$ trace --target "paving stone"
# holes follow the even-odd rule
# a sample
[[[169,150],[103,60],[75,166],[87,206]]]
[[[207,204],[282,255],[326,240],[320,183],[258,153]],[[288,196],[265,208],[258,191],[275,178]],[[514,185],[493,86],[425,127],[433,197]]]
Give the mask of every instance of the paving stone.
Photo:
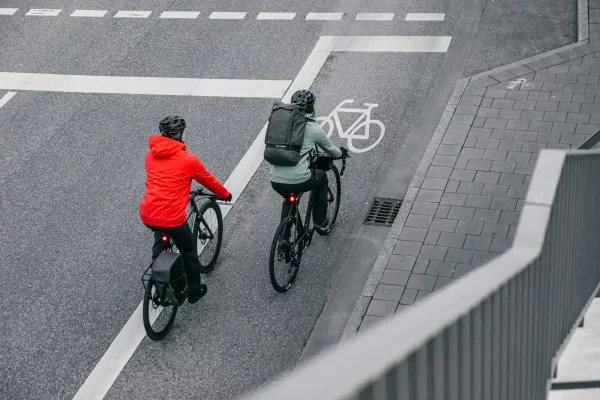
[[[516,76],[521,76],[532,72],[533,70],[529,68],[524,65],[520,65],[507,70],[512,73]]]
[[[485,93],[485,97],[503,99],[506,97],[508,90],[502,89],[497,89],[487,88]]]
[[[475,86],[487,87],[498,83],[498,81],[488,76],[484,76],[480,78],[475,80],[471,80],[471,84]]]
[[[500,144],[498,149],[501,150],[516,151],[520,151],[524,142],[523,141],[513,140],[501,140]],[[483,160],[486,161],[490,161],[488,160]]]
[[[538,121],[542,121],[544,116],[544,112],[542,111],[523,111],[521,118],[523,120]]]
[[[565,83],[557,83],[545,82],[542,86],[542,91],[545,91],[556,92],[564,90],[564,87]]]
[[[524,143],[524,144],[521,151],[523,152],[536,153],[540,151],[541,149],[546,148],[546,143],[540,142],[526,142],[528,143]]]
[[[525,177],[524,181],[523,186],[525,186],[529,185],[530,182],[532,177],[530,176],[525,176]]]
[[[502,238],[494,238],[490,247],[490,250],[496,252],[500,252],[500,253],[504,252],[509,249],[512,243],[512,241],[508,239]]]
[[[456,116],[457,115],[468,115],[475,116],[477,113],[479,107],[478,106],[464,105],[458,105],[455,111]]]
[[[382,300],[398,302],[401,298],[403,292],[406,286],[396,285],[384,284],[380,282],[377,287],[375,292],[373,295],[373,299],[378,300]]]
[[[453,277],[455,279],[457,279],[461,277],[474,270],[476,267],[469,264],[457,264]]]
[[[562,74],[568,73],[569,67],[568,65],[558,65],[550,67],[549,66],[548,71],[549,73]]]
[[[402,305],[409,305],[414,304],[414,302],[418,293],[417,289],[406,288],[400,301],[401,306]]]
[[[436,154],[433,159],[431,164],[435,166],[441,166],[454,167],[455,164],[457,159],[457,156],[442,155],[438,155]]]
[[[446,277],[452,277],[456,266],[456,263],[440,261],[430,261],[426,274],[428,275],[432,275]],[[463,240],[464,242],[464,237]]]
[[[574,133],[576,128],[576,124],[574,123],[564,123],[554,122],[552,128],[552,132],[569,133]]]
[[[548,143],[546,147],[548,149],[561,149],[559,150],[571,149],[571,146],[573,145],[562,143]],[[576,146],[578,145],[574,145],[572,146]]]
[[[533,129],[531,130],[533,131],[516,131],[515,135],[514,136],[514,140],[527,142],[530,141],[536,141],[538,136],[538,132]]]
[[[415,214],[411,211],[405,223],[405,227],[425,228],[429,228],[433,219],[433,215],[423,215]]]
[[[561,143],[572,144],[582,144],[585,140],[585,136],[581,134],[571,134],[563,133],[560,140]]]
[[[496,128],[505,129],[507,124],[508,120],[504,119],[500,119],[486,118],[484,125],[485,128]]]
[[[442,144],[455,145],[462,145],[466,139],[466,135],[461,135],[445,134],[443,138],[442,139]]]
[[[451,206],[451,208],[447,217],[448,219],[461,220],[465,220],[469,221],[472,220],[474,212],[475,212],[475,208],[456,206]]]
[[[552,122],[532,121],[530,124],[529,132],[530,131],[547,132],[551,132],[553,124]]]
[[[528,93],[528,92],[521,91],[515,90],[509,90],[507,93],[506,97],[507,99],[518,100],[523,100],[527,99]]]
[[[535,109],[539,111],[557,111],[558,109],[558,104],[560,104],[556,102],[544,101],[539,101],[536,103],[536,107]]]
[[[429,230],[425,239],[424,244],[435,245],[436,245],[440,235],[440,232],[432,231],[430,229],[430,232]]]
[[[427,245],[423,245],[419,254],[419,258],[434,260],[443,261],[445,256],[448,249],[447,247]]]
[[[506,159],[507,162],[529,162],[531,158],[531,153],[519,151],[520,152],[514,151],[509,151],[507,156]]]
[[[466,125],[470,126],[473,123],[474,117],[473,115],[462,115],[454,114],[454,115],[451,120],[451,124],[452,123],[460,125]]]
[[[508,192],[507,196],[511,198],[525,199],[526,197],[528,187],[524,186],[510,186]]]
[[[543,121],[558,122],[566,122],[567,113],[565,112],[550,112],[546,111],[544,117]]]
[[[464,221],[459,221],[454,232],[458,233],[474,235],[480,235],[484,225],[482,222]]]
[[[491,196],[472,195],[468,195],[467,200],[465,204],[465,206],[469,207],[482,208],[489,208],[492,198]],[[471,216],[468,220],[470,221],[472,219],[473,215],[472,213]],[[483,184],[481,184],[481,188],[483,189]],[[460,218],[458,219],[462,219],[464,218]]]
[[[452,233],[455,231],[457,225],[457,221],[455,220],[435,218],[432,223],[429,229],[432,231],[435,231]]]
[[[468,85],[465,90],[464,95],[469,95],[482,96],[484,95],[486,91],[486,87],[481,87],[470,85]]]
[[[491,172],[477,171],[476,174],[474,181],[476,182],[487,183],[491,183],[493,184],[498,183],[498,179],[500,178],[500,173],[496,172]],[[505,159],[507,151],[501,151],[504,152],[504,157],[501,159]],[[485,153],[484,156],[485,158]]]
[[[577,81],[577,83],[588,84],[598,85],[600,76],[593,76],[579,75]]]
[[[490,171],[502,173],[501,172],[509,173],[513,173],[515,169],[516,165],[516,163],[514,162],[498,161],[493,161]],[[486,182],[489,183],[497,183],[495,182]],[[521,147],[520,145],[519,148]]]
[[[498,183],[502,185],[523,185],[524,175],[520,174],[516,174],[502,173],[499,179]]]
[[[533,92],[529,92],[527,99],[529,100],[538,101],[548,101],[550,97],[551,93],[549,92],[541,92],[543,91],[538,92],[532,91]]]
[[[453,247],[462,248],[463,244],[465,240],[465,234],[442,232],[438,238],[437,245],[440,246]],[[430,265],[431,268],[431,262]]]
[[[459,104],[479,106],[483,98],[482,96],[464,95],[460,98]]]
[[[492,239],[490,238],[479,236],[474,236],[468,235],[465,240],[464,247],[465,249],[480,250],[487,251],[490,247]]]
[[[447,278],[442,276],[439,276],[437,279],[436,284],[434,288],[434,291],[438,291],[440,290],[447,285],[450,284],[455,281],[455,280],[451,278]]]
[[[459,181],[455,181],[451,180],[447,183],[445,191],[451,193],[456,193],[460,182]],[[462,159],[459,159],[459,163],[461,160],[466,161]]]
[[[491,128],[471,128],[468,135],[469,137],[480,138],[490,138],[493,131],[493,129]]]
[[[424,274],[425,273],[430,261],[430,260],[421,259],[417,259],[417,260],[414,267],[413,268],[413,272],[416,273]]]
[[[576,130],[575,133],[580,134],[587,134],[591,135],[596,133],[600,128],[600,126],[596,124],[577,124]]]
[[[482,159],[492,160],[503,161],[506,159],[508,152],[507,150],[485,150]]]
[[[511,225],[511,227],[508,234],[507,238],[512,240],[513,239],[514,239],[516,232],[518,227],[515,225]]]
[[[537,137],[537,141],[541,142],[545,142],[558,143],[560,142],[561,133],[554,133],[540,132]]]
[[[517,130],[527,130],[530,124],[530,121],[526,120],[508,120],[508,121],[506,129]]]
[[[437,203],[415,201],[410,211],[411,214],[415,214],[428,215],[432,216],[434,215],[438,205]]]
[[[573,93],[556,92],[552,92],[550,96],[549,101],[562,102],[571,102],[573,97]]]
[[[506,109],[502,109],[499,114],[498,118],[502,119],[515,120],[519,120],[522,114],[522,110]]]
[[[517,174],[532,175],[534,171],[535,165],[536,164],[530,163],[518,163],[516,168],[514,172]]]
[[[438,178],[449,178],[452,172],[452,167],[430,166],[426,175],[427,177]]]
[[[500,253],[485,251],[476,251],[472,261],[472,264],[476,266],[480,266],[488,262],[497,257]]]
[[[497,139],[490,139],[478,138],[475,146],[476,148],[489,149],[497,149],[499,145],[500,141]]]
[[[515,130],[511,129],[493,129],[491,139],[509,140],[513,139],[516,132]]]
[[[572,113],[579,113],[581,109],[582,104],[580,103],[571,103],[559,102],[558,111]]]
[[[491,73],[490,76],[499,82],[502,82],[511,79],[515,79],[516,75],[507,70],[495,73]]]
[[[560,74],[562,75],[557,75],[555,82],[560,83],[571,84],[576,84],[578,79],[578,75]]]
[[[515,102],[514,100],[506,99],[494,99],[492,103],[492,108],[493,108],[504,109],[502,108],[512,109]]]
[[[440,144],[436,153],[437,154],[458,156],[459,152],[460,154],[461,147],[460,145],[456,145]]]
[[[574,103],[593,103],[595,99],[595,94],[573,94],[573,97],[571,101]]]
[[[588,113],[592,114],[596,113],[600,113],[600,104],[582,104],[580,111],[582,113]]]
[[[485,171],[489,171],[494,160],[468,159],[468,163],[465,169],[472,170]],[[463,193],[461,192],[459,191],[459,193]]]
[[[491,105],[493,100],[492,98],[483,98],[482,103],[481,101],[480,107],[488,108],[492,106]]]
[[[525,203],[525,200],[523,199],[518,199],[517,205],[515,209],[516,212],[518,212],[522,211],[523,207]]]
[[[499,197],[494,197],[489,208],[491,209],[500,210],[514,211],[517,201],[516,199]]]
[[[569,83],[565,83],[565,86],[564,91],[568,93],[585,93],[586,89],[586,85],[584,84]]]
[[[554,82],[556,75],[555,73],[549,73],[537,72],[536,71],[534,80],[540,82]]]
[[[399,239],[402,240],[419,242],[423,242],[427,233],[427,229],[408,227],[405,226],[402,230]]]
[[[600,114],[591,114],[569,113],[567,117],[567,123],[580,123],[584,124],[591,123],[600,123]],[[593,120],[591,120],[591,115],[599,119]]]
[[[396,301],[390,301],[373,299],[370,303],[366,313],[366,315],[370,316],[389,317],[393,316],[397,306],[398,302]]]
[[[481,159],[484,153],[484,149],[468,148],[463,148],[460,153],[458,157],[464,158]]]
[[[531,62],[525,63],[525,65],[535,71],[548,67],[548,63],[547,65],[543,60],[538,59]]]
[[[421,186],[421,188],[426,189],[432,189],[443,190],[445,189],[447,185],[448,179],[440,178],[438,178],[426,177],[423,182]]]
[[[438,207],[437,209],[434,217],[436,218],[443,219],[447,218],[448,212],[449,214],[450,206],[448,205],[438,205]]]
[[[422,300],[426,297],[432,293],[432,291],[424,290],[419,290],[417,296],[415,300],[415,304]],[[436,277],[436,283],[438,278],[439,280],[439,277]]]
[[[403,255],[393,254],[390,258],[386,267],[388,269],[410,271],[412,270],[414,266],[416,261],[416,257],[414,256]]]
[[[487,108],[479,108],[477,112],[477,117],[490,118],[496,118],[499,116],[500,110],[501,109]]]
[[[569,74],[578,74],[589,75],[591,68],[591,66],[570,66],[569,70]]]
[[[519,220],[519,215],[521,215],[517,212],[506,211],[502,211],[499,220],[499,224],[517,225]]]
[[[463,145],[464,148],[474,148],[477,140],[477,138],[469,137],[468,136],[464,144]]]
[[[500,217],[501,212],[500,210],[478,209],[477,209],[474,214],[473,221],[478,222],[484,222],[497,223]]]
[[[390,318],[384,317],[378,317],[370,315],[365,315],[362,320],[359,328],[357,332],[357,336],[363,334],[373,326],[376,324],[380,323],[380,322],[388,320]]]
[[[393,254],[413,256],[418,256],[421,248],[421,243],[415,242],[405,241],[399,240],[395,246],[393,252]]]
[[[472,181],[475,177],[476,171],[469,170],[465,170],[453,169],[450,178],[454,180],[463,181]]]
[[[485,223],[482,231],[480,236],[489,237],[495,237],[506,238],[509,231],[510,225],[499,224],[491,223]]]

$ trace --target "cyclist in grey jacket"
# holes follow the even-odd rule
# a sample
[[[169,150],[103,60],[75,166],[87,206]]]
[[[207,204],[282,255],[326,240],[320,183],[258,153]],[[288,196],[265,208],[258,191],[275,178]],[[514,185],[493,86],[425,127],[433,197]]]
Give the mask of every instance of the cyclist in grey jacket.
[[[310,159],[315,153],[311,151],[317,146],[331,156],[335,158],[345,157],[349,154],[346,149],[336,147],[326,135],[314,118],[314,108],[315,96],[309,90],[299,90],[292,97],[292,103],[304,104],[307,118],[303,145],[300,153],[302,157],[296,166],[271,166],[270,177],[272,187],[279,193],[288,192],[305,192],[314,190],[315,194],[313,205],[313,221],[316,228],[324,228],[328,225],[327,214],[327,176],[325,172],[317,169],[311,171],[310,164]],[[282,219],[289,215],[291,205],[284,198],[281,214]]]

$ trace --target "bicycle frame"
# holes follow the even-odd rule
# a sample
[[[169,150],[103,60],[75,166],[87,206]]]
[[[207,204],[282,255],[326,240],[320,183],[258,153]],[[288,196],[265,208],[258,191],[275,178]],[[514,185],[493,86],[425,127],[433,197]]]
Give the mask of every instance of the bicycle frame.
[[[350,104],[354,102],[354,100],[346,100],[333,110],[329,117],[333,122],[338,132],[341,139],[346,139],[350,137],[346,132],[350,132],[364,120],[370,120],[370,113],[373,108],[378,106],[377,104],[365,103],[368,108],[367,109],[345,108],[341,107],[345,104]],[[349,113],[362,114],[345,132],[342,128],[339,113],[340,111]],[[364,133],[354,135],[354,138],[359,139],[369,139],[368,129],[368,125],[366,125]]]

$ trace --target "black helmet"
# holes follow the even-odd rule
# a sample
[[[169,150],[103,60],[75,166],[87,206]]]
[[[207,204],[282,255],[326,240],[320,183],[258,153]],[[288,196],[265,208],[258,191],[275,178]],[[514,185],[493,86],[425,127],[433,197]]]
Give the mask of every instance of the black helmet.
[[[307,90],[299,90],[294,93],[291,99],[292,103],[300,104],[304,104],[306,108],[306,113],[312,113],[314,110],[315,97],[313,93]]]
[[[181,136],[186,126],[185,120],[178,116],[170,115],[159,122],[159,130],[162,135],[179,140],[181,139]]]

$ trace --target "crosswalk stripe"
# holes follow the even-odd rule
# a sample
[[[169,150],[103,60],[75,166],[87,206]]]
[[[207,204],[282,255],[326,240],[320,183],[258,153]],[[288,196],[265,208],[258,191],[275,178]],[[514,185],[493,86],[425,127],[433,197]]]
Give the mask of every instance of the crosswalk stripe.
[[[188,11],[164,11],[160,16],[159,18],[176,19],[197,19],[200,14],[200,12]]]
[[[58,16],[62,10],[60,9],[31,9],[25,14],[28,16]]]
[[[406,16],[405,21],[443,21],[445,18],[445,13],[408,13]]]
[[[296,17],[296,13],[274,12],[260,12],[257,17],[257,20],[292,20]]]
[[[114,18],[147,18],[151,15],[152,11],[118,11],[114,16]]]
[[[308,13],[305,19],[308,20],[341,20],[343,15],[343,13]]]
[[[11,16],[9,15],[14,15],[18,10],[18,8],[0,8],[0,15]]]
[[[107,14],[108,10],[76,10],[69,16],[74,17],[94,17],[99,18],[103,17]]]
[[[210,15],[209,19],[234,19],[239,20],[244,19],[247,13],[245,12],[214,12]]]
[[[358,13],[356,16],[355,20],[366,21],[392,21],[394,17],[394,13]]]

